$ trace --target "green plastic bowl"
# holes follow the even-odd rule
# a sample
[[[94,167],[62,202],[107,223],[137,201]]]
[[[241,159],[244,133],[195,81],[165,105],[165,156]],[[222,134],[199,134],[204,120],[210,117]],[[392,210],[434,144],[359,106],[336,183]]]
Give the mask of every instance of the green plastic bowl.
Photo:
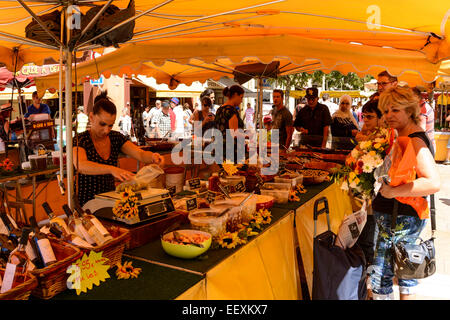
[[[170,232],[164,235],[161,239],[162,246],[165,252],[170,255],[180,258],[187,259],[191,259],[196,257],[202,254],[208,250],[211,245],[212,240],[212,236],[208,233],[203,231],[193,230],[185,229],[187,230],[176,230],[176,232],[182,235],[191,236],[197,235],[199,234],[203,235],[208,236],[208,239],[202,242],[203,248],[194,245],[188,244],[175,244],[166,240],[173,238],[173,232]]]

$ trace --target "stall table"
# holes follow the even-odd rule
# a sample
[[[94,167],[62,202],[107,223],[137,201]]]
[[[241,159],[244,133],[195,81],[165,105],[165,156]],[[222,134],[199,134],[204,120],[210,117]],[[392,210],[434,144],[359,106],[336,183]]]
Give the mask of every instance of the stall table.
[[[306,187],[308,191],[300,197],[301,201],[275,205],[272,209],[272,222],[258,235],[252,238],[247,244],[238,246],[233,249],[211,249],[201,258],[186,260],[173,257],[164,252],[159,239],[153,241],[143,246],[124,252],[122,261],[133,261],[133,266],[142,268],[142,273],[137,279],[127,280],[117,280],[114,273],[116,268],[110,270],[111,279],[90,291],[77,296],[75,292],[67,290],[53,299],[155,299],[220,300],[253,300],[257,299],[268,300],[297,300],[302,298],[296,252],[296,248],[299,244],[309,289],[312,289],[312,271],[313,267],[312,254],[313,213],[314,201],[323,196],[327,197],[330,207],[332,230],[336,232],[345,214],[351,212],[351,205],[347,195],[333,182],[325,182],[318,185]],[[324,216],[318,219],[318,233],[326,230],[326,220]]]
[[[41,181],[37,181],[35,177],[43,175],[50,176],[54,174],[59,171],[59,167],[51,167],[45,170],[28,170],[18,174],[7,176],[0,177],[0,187],[7,191],[6,183],[11,183],[14,187],[16,191],[15,201],[9,201],[7,198],[7,205],[16,208],[16,214],[15,221],[22,221],[28,224],[28,221],[25,212],[24,204],[32,204],[32,212],[34,217],[36,218],[36,199],[39,194],[43,191],[50,180]],[[28,197],[24,198],[22,191],[22,184],[18,181],[22,179],[31,179],[33,188],[32,193]],[[39,184],[44,182],[46,183],[40,191],[36,193]],[[20,217],[17,213],[21,211],[22,217]],[[30,201],[30,196],[32,198]]]

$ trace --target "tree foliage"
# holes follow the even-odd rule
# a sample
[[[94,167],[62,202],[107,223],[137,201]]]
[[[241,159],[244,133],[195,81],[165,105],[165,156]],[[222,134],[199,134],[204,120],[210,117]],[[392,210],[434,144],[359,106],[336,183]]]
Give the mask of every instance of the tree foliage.
[[[309,74],[305,72],[301,73],[279,76],[278,78],[269,80],[272,84],[276,84],[277,86],[281,86],[287,89],[291,87],[295,87],[304,88],[310,85],[313,85],[321,87],[325,90],[364,90],[364,82],[369,82],[373,77],[369,75],[362,78],[355,73],[351,72],[346,75],[343,74],[338,71],[331,71],[329,74],[319,70]]]

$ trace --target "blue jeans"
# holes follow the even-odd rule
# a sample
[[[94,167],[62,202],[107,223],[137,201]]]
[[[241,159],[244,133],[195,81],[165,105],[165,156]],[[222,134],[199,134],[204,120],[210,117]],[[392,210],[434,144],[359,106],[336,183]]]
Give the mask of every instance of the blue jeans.
[[[393,286],[394,268],[392,256],[393,248],[392,248],[391,225],[392,215],[374,211],[374,215],[378,228],[378,234],[372,270],[369,269],[371,286],[373,293],[379,295],[391,295],[393,292]],[[400,241],[410,243],[414,243],[426,224],[426,220],[422,220],[418,217],[406,216],[401,215],[397,217],[396,227],[394,233],[394,244]],[[417,286],[418,281],[414,279],[410,280],[398,279],[398,284],[400,288],[400,293],[408,294],[413,292],[413,287]]]

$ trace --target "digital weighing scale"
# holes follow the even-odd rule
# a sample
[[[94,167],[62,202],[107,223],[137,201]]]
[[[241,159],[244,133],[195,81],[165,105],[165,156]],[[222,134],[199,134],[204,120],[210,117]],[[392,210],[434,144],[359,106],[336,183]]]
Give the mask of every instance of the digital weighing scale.
[[[165,218],[170,212],[174,212],[175,210],[169,191],[165,189],[150,188],[150,189],[135,192],[136,196],[138,199],[138,218],[134,221],[127,220],[118,218],[113,214],[112,209],[115,205],[116,201],[121,199],[120,193],[113,191],[95,195],[95,199],[88,201],[83,207],[84,210],[88,209],[96,216],[107,220],[111,220],[124,223],[128,225],[134,225],[145,222],[149,222]]]

